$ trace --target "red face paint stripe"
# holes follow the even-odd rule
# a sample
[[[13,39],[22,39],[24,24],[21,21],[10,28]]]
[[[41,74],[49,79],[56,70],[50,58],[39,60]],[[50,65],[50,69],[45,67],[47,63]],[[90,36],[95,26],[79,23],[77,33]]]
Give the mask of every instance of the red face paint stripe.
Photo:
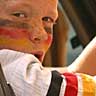
[[[65,73],[63,74],[66,79],[66,85],[67,83],[65,92],[64,96],[77,96],[78,90],[78,81],[76,75],[69,73]]]
[[[10,38],[16,39],[20,38],[18,39],[28,37],[28,32],[26,30],[20,29],[16,29],[18,30],[14,29],[2,28],[0,28],[0,36],[6,36]]]
[[[48,39],[44,42],[47,44],[51,44],[53,39],[52,35],[48,35]]]

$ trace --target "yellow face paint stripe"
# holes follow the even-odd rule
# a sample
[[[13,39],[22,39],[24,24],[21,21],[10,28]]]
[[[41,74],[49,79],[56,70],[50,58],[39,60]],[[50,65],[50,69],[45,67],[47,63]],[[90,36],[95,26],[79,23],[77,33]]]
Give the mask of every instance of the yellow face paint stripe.
[[[20,40],[22,39],[12,39],[8,38],[0,37],[0,48],[4,48],[2,47],[6,48],[4,47],[9,48],[7,47],[12,48],[10,47],[18,49],[19,47],[19,49],[22,48],[20,49],[27,48],[27,50],[32,50],[33,48],[32,47],[32,43],[25,39]]]

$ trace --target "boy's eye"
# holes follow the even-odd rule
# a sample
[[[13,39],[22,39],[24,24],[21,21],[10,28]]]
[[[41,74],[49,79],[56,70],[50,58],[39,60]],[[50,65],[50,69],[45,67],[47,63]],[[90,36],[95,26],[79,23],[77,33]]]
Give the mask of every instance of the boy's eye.
[[[45,22],[52,23],[54,23],[54,20],[50,17],[44,17],[41,19]]]
[[[22,18],[26,18],[27,16],[25,13],[21,12],[15,12],[13,13],[12,14],[12,15],[18,17]]]

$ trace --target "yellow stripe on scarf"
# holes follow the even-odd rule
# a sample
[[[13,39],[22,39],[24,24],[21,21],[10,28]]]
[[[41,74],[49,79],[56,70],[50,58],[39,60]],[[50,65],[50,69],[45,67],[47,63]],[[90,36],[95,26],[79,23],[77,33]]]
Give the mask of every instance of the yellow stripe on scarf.
[[[82,79],[83,89],[83,96],[96,96],[96,82],[91,76],[83,74],[80,74]]]

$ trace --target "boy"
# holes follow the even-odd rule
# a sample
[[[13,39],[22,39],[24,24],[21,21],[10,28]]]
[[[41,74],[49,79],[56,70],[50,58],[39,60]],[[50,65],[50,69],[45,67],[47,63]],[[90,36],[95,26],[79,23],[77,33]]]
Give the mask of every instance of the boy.
[[[94,96],[96,95],[95,90],[96,92],[96,84],[94,78],[90,76],[83,74],[61,73],[56,72],[58,71],[52,71],[48,69],[43,68],[41,64],[43,60],[44,56],[46,52],[50,46],[52,41],[52,37],[53,33],[52,29],[55,22],[58,16],[57,7],[57,5],[58,1],[56,0],[28,0],[1,0],[0,3],[0,61],[3,68],[4,73],[7,80],[12,86],[13,89],[16,95],[17,96]]]

